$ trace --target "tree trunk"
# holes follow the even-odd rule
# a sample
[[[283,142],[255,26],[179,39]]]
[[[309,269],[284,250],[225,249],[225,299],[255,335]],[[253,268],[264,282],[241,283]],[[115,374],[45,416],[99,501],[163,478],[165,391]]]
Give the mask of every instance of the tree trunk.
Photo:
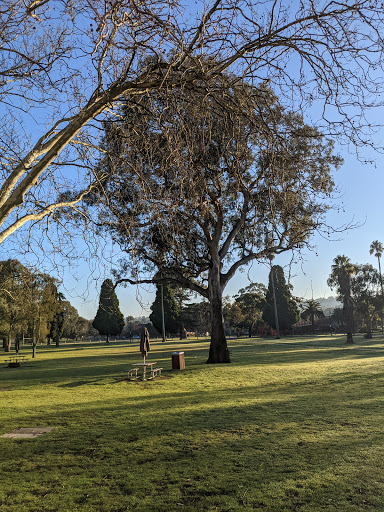
[[[6,352],[10,352],[11,350],[11,343],[10,336],[5,337],[7,338],[3,338],[3,343],[5,351]]]
[[[347,332],[347,337],[346,344],[354,344],[352,333],[353,332]]]
[[[372,339],[372,322],[370,318],[367,318],[366,323],[367,328],[367,332],[365,336],[366,339]]]
[[[354,343],[352,334],[353,332],[353,326],[354,322],[353,317],[353,311],[351,302],[352,301],[347,298],[344,303],[344,310],[346,327],[347,337],[346,344],[352,344]]]
[[[109,343],[109,334],[107,334],[106,343]]]
[[[36,336],[35,322],[33,322],[32,333],[32,358],[35,358],[36,356],[37,339]]]
[[[215,268],[209,270],[209,297],[211,309],[211,341],[209,355],[207,362],[208,364],[215,363],[230,363],[230,357],[225,334],[224,321],[222,307],[222,292],[220,280],[220,273],[219,268]]]

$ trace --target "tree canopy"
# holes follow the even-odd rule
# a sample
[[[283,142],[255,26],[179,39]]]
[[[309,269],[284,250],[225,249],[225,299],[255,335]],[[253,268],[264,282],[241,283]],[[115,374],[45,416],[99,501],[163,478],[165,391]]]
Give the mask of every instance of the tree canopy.
[[[49,275],[23,265],[18,260],[11,259],[0,262],[0,332],[5,338],[5,349],[9,351],[11,338],[25,335],[33,339],[33,357],[35,353],[37,343],[49,336],[56,317],[61,309],[57,291],[58,281]]]
[[[312,298],[303,302],[304,309],[301,313],[301,318],[305,320],[310,319],[312,327],[312,334],[315,330],[315,318],[324,318],[324,313],[320,303]]]
[[[212,312],[210,362],[223,362],[229,359],[222,318],[222,295],[226,285],[240,267],[275,254],[304,247],[312,233],[321,226],[333,187],[331,171],[340,164],[341,159],[333,154],[333,144],[316,129],[305,124],[298,114],[285,111],[272,91],[265,86],[251,87],[239,81],[235,87],[231,76],[224,76],[215,82],[221,95],[224,89],[229,102],[223,104],[214,89],[211,94],[203,87],[201,92],[185,90],[150,93],[134,102],[125,102],[120,121],[106,124],[106,134],[103,146],[106,156],[101,160],[100,174],[109,178],[103,180],[99,195],[94,195],[99,222],[130,256],[131,261],[123,270],[133,269],[128,282],[173,282],[198,293],[210,301]]]
[[[369,0],[344,0],[336,2],[304,0],[299,3],[245,0],[214,0],[199,4],[193,12],[187,4],[165,0],[138,3],[127,0],[50,0],[34,1],[6,0],[1,11],[0,102],[2,111],[0,137],[0,243],[31,220],[33,224],[63,207],[74,207],[96,185],[94,148],[99,146],[98,134],[107,112],[115,111],[117,117],[123,96],[133,103],[151,91],[211,89],[211,83],[226,70],[252,85],[266,80],[289,110],[304,113],[313,103],[323,115],[319,123],[325,125],[333,138],[345,136],[354,144],[366,144],[375,130],[371,118],[366,120],[366,110],[381,104],[380,95],[383,91],[383,50],[382,29],[384,16],[381,3]],[[221,102],[231,104],[231,98],[221,94]]]
[[[352,344],[353,342],[354,321],[353,314],[353,306],[351,286],[351,279],[356,271],[356,267],[351,262],[349,258],[344,255],[338,255],[334,260],[331,272],[327,282],[329,287],[337,290],[339,300],[343,301],[343,310],[344,318],[347,334],[347,343]]]
[[[169,285],[160,285],[156,287],[156,294],[154,303],[151,306],[151,313],[149,317],[157,332],[162,333],[162,303],[161,297],[163,293],[165,331],[166,336],[170,333],[174,334],[180,332],[180,309],[175,299],[173,291]],[[163,288],[163,291],[160,289]]]
[[[267,288],[262,284],[258,283],[252,283],[244,288],[240,289],[238,293],[235,297],[235,304],[239,307],[242,317],[240,324],[243,328],[247,329],[250,337],[254,335],[256,327],[260,324],[262,324],[262,313],[265,306]]]
[[[361,265],[355,265],[355,270],[353,275],[351,278],[351,294],[355,310],[362,316],[366,331],[366,338],[372,338],[372,324],[375,317],[382,309],[384,304],[384,298],[380,292],[381,290],[380,275],[378,271],[368,264]]]

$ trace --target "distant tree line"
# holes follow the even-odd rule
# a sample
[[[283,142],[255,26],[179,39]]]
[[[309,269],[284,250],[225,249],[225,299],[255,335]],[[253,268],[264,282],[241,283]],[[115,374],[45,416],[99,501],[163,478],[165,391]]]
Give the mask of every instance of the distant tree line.
[[[227,333],[244,334],[255,336],[261,332],[270,332],[270,328],[276,329],[272,284],[270,275],[268,288],[259,283],[253,283],[239,290],[232,304],[228,296],[224,298],[223,313]],[[209,302],[205,299],[197,303],[187,303],[188,296],[173,285],[163,285],[163,295],[164,321],[167,336],[180,334],[182,338],[184,331],[193,332],[198,335],[210,332],[211,326],[211,311]],[[286,283],[283,269],[276,264],[271,269],[275,276],[275,292],[278,320],[282,333],[288,333],[300,317],[297,299],[293,297],[290,286]],[[158,286],[155,300],[151,307],[152,312],[149,319],[158,332],[162,333],[162,316],[160,286]]]
[[[15,259],[0,261],[0,333],[5,351],[10,352],[11,340],[20,340],[26,338],[32,343],[34,357],[37,344],[44,341],[48,344],[54,343],[58,346],[61,338],[75,339],[92,333],[92,328],[88,320],[79,316],[77,311],[58,290],[58,281],[47,274],[25,266]]]
[[[358,331],[364,331],[367,338],[371,338],[373,329],[383,325],[383,312],[384,304],[380,260],[383,248],[377,240],[371,246],[370,252],[378,259],[379,272],[370,264],[352,264],[347,256],[337,256],[334,261],[331,274],[328,280],[328,285],[337,291],[337,300],[343,304],[342,308],[336,308],[325,315],[319,300],[295,297],[292,293],[292,286],[286,283],[283,268],[277,265],[272,266],[269,274],[268,287],[260,283],[252,283],[239,291],[232,302],[228,296],[223,299],[223,314],[227,334],[246,335],[250,337],[269,333],[279,328],[282,335],[292,333],[347,332],[347,343],[353,342],[352,333]],[[204,334],[210,331],[211,323],[209,302],[205,300],[198,303],[184,303],[176,300],[177,290],[174,286],[166,285],[163,289],[165,326],[167,335],[176,335],[184,329],[199,334]],[[149,317],[159,334],[162,330],[161,317],[160,286]]]

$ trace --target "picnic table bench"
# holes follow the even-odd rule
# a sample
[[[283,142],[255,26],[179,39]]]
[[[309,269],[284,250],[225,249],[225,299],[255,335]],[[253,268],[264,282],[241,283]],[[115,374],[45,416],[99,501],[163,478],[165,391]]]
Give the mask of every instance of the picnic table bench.
[[[146,373],[147,368],[149,367],[151,374],[150,372],[150,377],[148,377],[148,379],[152,379],[156,377],[158,374],[160,377],[162,368],[156,367],[158,368],[153,368],[153,367],[156,363],[157,362],[153,362],[149,363],[138,363],[134,364],[135,368],[128,369],[127,372],[129,380],[135,380],[139,379],[139,369],[142,368],[142,379],[143,381],[147,380]]]
[[[156,368],[151,368],[151,377],[149,378],[155,378],[156,375],[159,374],[157,375],[161,376],[161,370],[164,368],[159,368],[160,367]]]
[[[129,380],[134,380],[138,379],[138,368],[133,368],[128,370],[127,371],[127,372]]]
[[[4,361],[8,362],[8,367],[20,367],[21,365],[22,364],[28,362],[28,359],[24,356],[17,355],[15,356],[11,356],[7,359]]]

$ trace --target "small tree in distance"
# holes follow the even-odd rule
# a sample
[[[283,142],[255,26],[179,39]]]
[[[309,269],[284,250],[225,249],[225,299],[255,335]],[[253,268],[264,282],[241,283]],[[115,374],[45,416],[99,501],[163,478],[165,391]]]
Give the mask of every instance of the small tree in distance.
[[[119,302],[114,289],[113,283],[110,279],[106,279],[103,283],[101,287],[99,306],[96,316],[91,325],[98,331],[100,335],[107,335],[107,343],[109,343],[109,336],[111,335],[115,336],[121,333],[124,326],[124,318],[119,308]]]
[[[313,335],[315,331],[315,318],[324,318],[324,313],[319,302],[313,299],[310,299],[305,301],[304,305],[304,309],[301,314],[301,318],[305,320],[310,319],[312,328]]]
[[[244,288],[240,289],[238,293],[235,297],[235,304],[238,305],[243,316],[242,323],[242,327],[247,329],[249,337],[255,334],[256,329],[259,324],[262,323],[262,312],[265,304],[266,288],[263,284],[257,283],[252,283]]]

